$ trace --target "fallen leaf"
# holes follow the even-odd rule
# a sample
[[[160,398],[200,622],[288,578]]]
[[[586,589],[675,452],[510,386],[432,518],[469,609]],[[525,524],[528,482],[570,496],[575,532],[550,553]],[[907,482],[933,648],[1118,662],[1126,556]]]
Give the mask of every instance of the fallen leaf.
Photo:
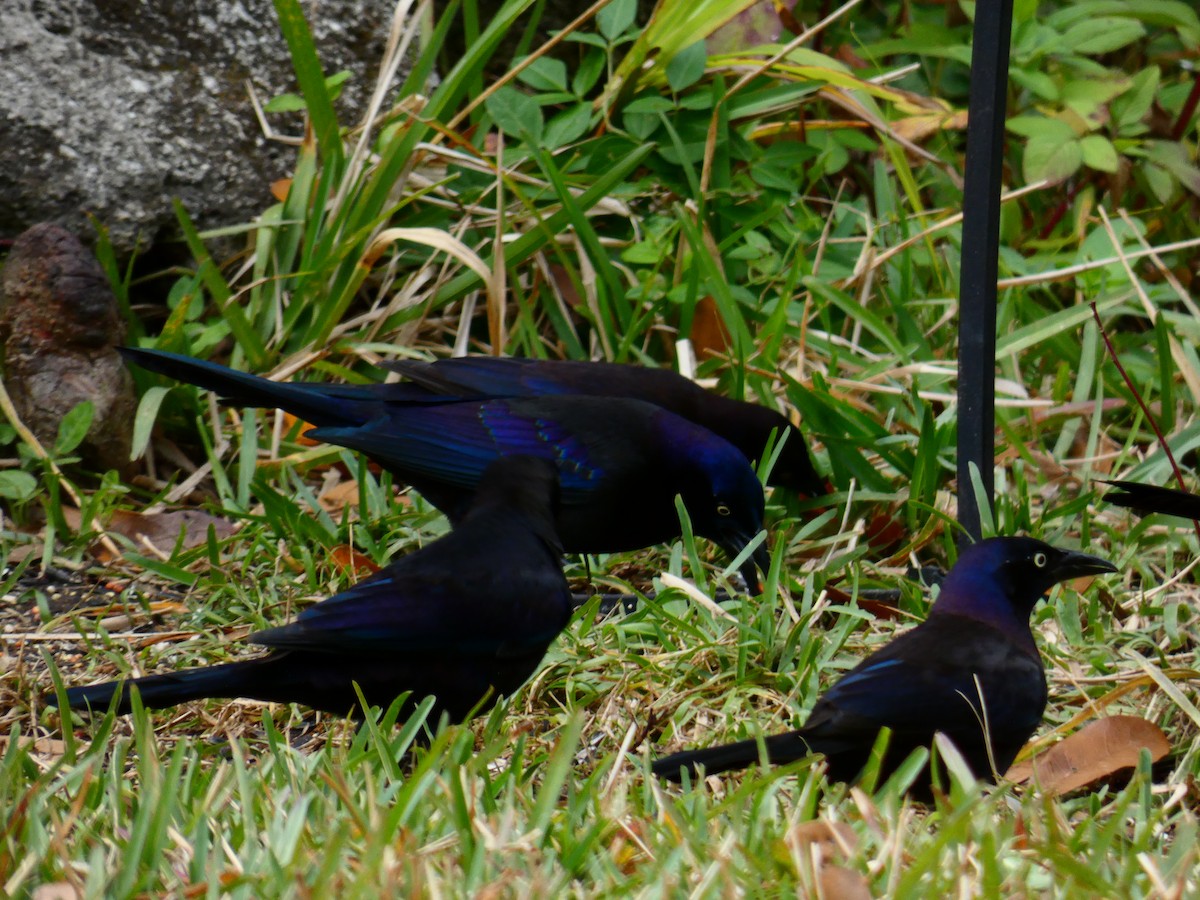
[[[340,514],[345,507],[357,507],[359,500],[359,485],[356,479],[340,481],[323,491],[318,497],[318,501],[324,511],[333,514]]]
[[[39,755],[48,756],[56,760],[65,754],[65,743],[60,739],[40,737],[36,738],[29,736],[20,736],[17,740],[17,746]],[[7,735],[0,735],[0,749],[7,750],[12,739]]]
[[[964,110],[956,112],[938,111],[914,115],[892,122],[890,127],[899,136],[913,143],[918,143],[942,131],[957,131],[967,128],[967,112]]]
[[[583,306],[585,302],[577,290],[568,270],[558,263],[550,263],[547,267],[550,279],[565,303],[572,309],[577,309]]]
[[[30,894],[31,900],[76,900],[83,895],[69,882],[60,881],[38,885]]]
[[[829,865],[822,868],[819,876],[820,888],[820,896],[827,900],[872,900],[869,884],[865,876],[858,872],[839,865]]]
[[[695,307],[689,335],[697,360],[701,361],[726,352],[731,344],[731,338],[714,299],[710,296],[704,296],[698,301]]]
[[[238,527],[232,522],[199,509],[185,509],[147,514],[135,511],[118,509],[114,511],[105,527],[107,531],[125,536],[137,545],[143,545],[147,542],[165,554],[173,550],[183,530],[183,548],[191,548],[201,545],[206,541],[209,527],[213,528],[218,540],[229,537]],[[112,554],[100,543],[91,549],[100,562],[112,562]]]
[[[1163,732],[1156,725],[1140,717],[1119,715],[1095,720],[1038,756],[1009,768],[1006,778],[1016,783],[1033,781],[1049,796],[1060,796],[1093,784],[1122,770],[1136,766],[1142,749],[1149,750],[1152,761],[1158,761],[1170,751],[1170,744]]]
[[[270,191],[272,195],[277,201],[282,202],[286,201],[291,187],[292,182],[292,178],[283,178],[273,181],[270,187]]]
[[[370,558],[347,545],[340,545],[332,549],[329,555],[332,562],[344,572],[358,574],[368,575],[379,571],[380,567],[373,562]]]
[[[910,537],[908,529],[897,512],[893,511],[875,513],[867,522],[863,534],[863,538],[873,550],[883,553],[888,549],[906,540]]]
[[[285,424],[283,430],[285,434],[290,433],[298,422],[302,427],[296,438],[296,443],[305,446],[318,446],[321,442],[307,436],[306,432],[313,427],[311,424],[285,411],[281,411],[283,418]]]
[[[843,858],[853,852],[858,846],[858,838],[853,828],[843,822],[832,822],[820,819],[799,823],[789,831],[786,839],[788,843],[797,849],[806,851],[811,845],[817,845],[823,856],[830,858],[839,857]]]

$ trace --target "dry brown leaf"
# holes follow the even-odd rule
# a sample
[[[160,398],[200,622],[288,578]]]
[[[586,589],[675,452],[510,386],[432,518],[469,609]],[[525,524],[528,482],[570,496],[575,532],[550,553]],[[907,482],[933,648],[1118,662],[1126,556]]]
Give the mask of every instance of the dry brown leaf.
[[[930,113],[917,114],[891,123],[890,127],[892,131],[902,138],[913,143],[918,143],[941,131],[962,130],[967,127],[967,112],[963,110],[949,113],[941,109]]]
[[[30,894],[31,900],[76,900],[82,896],[76,887],[65,881],[40,884]]]
[[[339,545],[330,552],[330,559],[336,566],[344,572],[363,575],[368,575],[379,571],[380,567],[373,562],[370,558],[347,545]]]
[[[799,823],[788,832],[787,842],[797,849],[807,852],[807,848],[814,844],[818,846],[824,858],[844,857],[855,850],[858,844],[857,835],[849,825],[843,822],[832,822],[820,819]]]
[[[35,738],[23,735],[18,738],[18,746],[30,750],[36,754],[50,757],[54,759],[61,758],[65,752],[65,744],[61,739],[41,737]],[[0,750],[7,749],[11,739],[8,735],[0,735]]]
[[[273,181],[269,188],[272,195],[277,201],[282,202],[286,201],[291,188],[292,178],[283,178]]]
[[[714,299],[708,295],[698,301],[695,307],[689,335],[697,360],[701,361],[726,352],[731,344],[731,338]]]
[[[236,529],[236,525],[228,520],[197,509],[182,509],[158,513],[146,514],[128,510],[115,510],[106,526],[108,532],[123,535],[139,546],[147,542],[165,554],[173,551],[182,529],[184,533],[183,546],[189,548],[199,546],[207,540],[208,528],[212,526],[218,540],[229,537]],[[98,545],[91,549],[97,559],[103,562],[112,562],[112,555],[104,546]]]
[[[333,514],[340,514],[346,506],[357,507],[359,500],[359,483],[354,479],[340,481],[322,492],[318,497],[318,501],[324,511]]]
[[[562,298],[570,308],[575,309],[584,306],[585,302],[577,290],[568,270],[558,263],[550,263],[547,267],[550,277]]]
[[[284,422],[283,433],[290,433],[298,422],[302,425],[301,429],[296,439],[296,443],[303,446],[318,446],[321,442],[308,437],[306,431],[315,426],[285,411],[281,411]]]
[[[839,865],[823,866],[819,877],[820,895],[825,900],[872,900],[869,884],[865,876],[858,872]]]
[[[1016,784],[1033,780],[1050,796],[1060,796],[1087,786],[1122,770],[1136,766],[1142,749],[1148,749],[1154,762],[1162,758],[1170,751],[1170,744],[1163,732],[1156,725],[1140,717],[1119,715],[1095,720],[1038,756],[1013,766],[1005,776]]]

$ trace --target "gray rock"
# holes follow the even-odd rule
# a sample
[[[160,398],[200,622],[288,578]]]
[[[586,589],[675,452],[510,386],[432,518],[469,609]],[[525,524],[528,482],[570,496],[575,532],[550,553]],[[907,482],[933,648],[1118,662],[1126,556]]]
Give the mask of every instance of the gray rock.
[[[254,115],[245,82],[252,82],[263,101],[296,87],[290,61],[271,0],[5,0],[0,5],[0,196],[0,235],[15,235],[37,222],[52,221],[80,234],[90,233],[89,212],[108,228],[119,251],[160,240],[177,231],[171,200],[178,197],[202,228],[248,222],[271,203],[270,183],[289,174],[295,149],[266,139]],[[327,74],[349,68],[354,74],[338,106],[343,123],[353,123],[370,92],[389,29],[392,0],[323,0],[304,4]],[[299,118],[272,120],[273,127],[298,132]]]

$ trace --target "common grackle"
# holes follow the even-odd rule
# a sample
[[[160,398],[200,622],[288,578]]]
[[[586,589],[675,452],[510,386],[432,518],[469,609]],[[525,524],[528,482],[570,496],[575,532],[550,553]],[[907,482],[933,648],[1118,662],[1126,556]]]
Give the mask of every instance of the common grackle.
[[[394,562],[349,589],[304,610],[292,623],[251,635],[248,641],[273,649],[265,657],[67,690],[70,707],[105,711],[118,691],[123,694],[116,711],[130,712],[130,686],[136,686],[146,707],[161,708],[205,697],[243,697],[280,702],[296,702],[337,714],[361,715],[352,683],[357,682],[369,704],[387,707],[403,692],[412,691],[406,710],[428,694],[436,698],[434,711],[460,721],[485,698],[511,694],[535,671],[549,645],[568,622],[572,609],[571,593],[561,567],[560,548],[551,515],[557,492],[557,471],[547,460],[515,455],[491,463],[458,527],[441,539]]]
[[[860,774],[883,726],[893,731],[880,773],[884,779],[916,748],[930,745],[936,731],[951,738],[976,777],[987,780],[1004,773],[1041,720],[1047,698],[1046,678],[1028,621],[1036,603],[1054,584],[1080,576],[1116,571],[1111,563],[1082,553],[1058,549],[1032,538],[1005,537],[986,540],[966,549],[946,577],[926,621],[896,638],[845,674],[818,701],[802,729],[765,738],[762,743],[768,761],[784,764],[818,752],[826,757],[830,779],[850,782]],[[652,763],[654,774],[676,781],[702,767],[707,775],[749,766],[760,759],[759,741],[747,741],[668,755]],[[928,791],[927,777],[913,787],[919,792]]]
[[[462,357],[426,362],[406,360],[388,361],[382,366],[403,375],[413,383],[434,393],[489,398],[574,394],[633,398],[647,401],[683,417],[729,440],[751,461],[759,460],[773,430],[777,441],[787,438],[770,475],[769,483],[812,497],[828,494],[828,484],[816,473],[802,432],[778,412],[765,407],[732,399],[705,389],[670,370],[594,361],[539,360],[509,357]]]
[[[1122,480],[1104,481],[1119,490],[1107,492],[1103,498],[1108,503],[1133,509],[1142,513],[1159,513],[1197,520],[1200,520],[1200,496],[1187,491]]]
[[[556,461],[562,489],[556,528],[567,553],[599,553],[636,549],[672,539],[680,533],[674,496],[681,495],[695,531],[736,557],[761,529],[765,504],[762,488],[744,455],[725,439],[656,405],[633,399],[576,395],[487,399],[435,395],[415,385],[335,385],[272,381],[208,362],[174,354],[126,348],[123,355],[138,365],[213,390],[229,404],[282,408],[319,427],[306,433],[311,437],[360,451],[415,487],[454,522],[460,518],[485,467],[496,456],[524,453]],[[740,570],[748,585],[756,585],[756,563],[765,573],[770,557],[762,544]]]

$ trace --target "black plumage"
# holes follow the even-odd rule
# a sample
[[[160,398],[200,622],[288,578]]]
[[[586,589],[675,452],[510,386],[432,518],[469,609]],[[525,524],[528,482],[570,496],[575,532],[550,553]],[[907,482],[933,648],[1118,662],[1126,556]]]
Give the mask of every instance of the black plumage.
[[[803,433],[780,413],[762,406],[732,399],[704,388],[670,370],[596,361],[542,360],[512,357],[478,357],[444,358],[431,362],[400,360],[383,363],[385,368],[400,373],[414,384],[437,394],[489,398],[575,394],[639,399],[664,408],[721,436],[739,448],[750,462],[759,460],[771,436],[784,443],[768,483],[811,497],[828,493],[828,485],[814,467]]]
[[[1144,514],[1159,513],[1196,520],[1200,520],[1200,496],[1187,491],[1123,480],[1104,481],[1118,489],[1107,493],[1102,497],[1108,503],[1133,509]]]
[[[761,743],[769,761],[784,764],[817,753],[825,755],[830,779],[852,782],[861,772],[883,726],[892,731],[880,775],[885,778],[916,748],[929,746],[938,731],[950,737],[977,778],[992,780],[994,773],[1003,774],[1041,721],[1048,695],[1043,667],[1028,623],[1035,604],[1054,584],[1077,577],[1115,571],[1111,563],[1085,554],[1059,549],[1031,538],[993,538],[967,548],[946,578],[925,622],[906,632],[863,660],[820,698],[802,729],[765,738]],[[654,773],[677,782],[684,771],[714,773],[749,766],[760,759],[759,741],[748,740],[728,745],[680,752],[654,761]],[[929,787],[926,777],[918,790]]]
[[[427,695],[435,696],[434,716],[442,711],[459,721],[483,700],[513,693],[536,669],[549,646],[570,619],[573,599],[562,571],[552,512],[557,493],[557,472],[550,462],[516,455],[491,463],[458,527],[439,540],[396,561],[347,590],[304,610],[292,623],[253,634],[247,640],[272,649],[266,656],[207,667],[70,689],[66,694],[70,707],[105,711],[119,691],[118,713],[130,712],[130,689],[136,685],[145,706],[157,709],[204,697],[241,697],[280,702],[296,702],[333,713],[361,715],[353,686],[357,682],[369,704],[387,707],[402,693],[411,692],[406,711]]]
[[[762,487],[742,452],[719,435],[653,404],[628,398],[574,395],[488,399],[436,395],[416,385],[330,385],[271,381],[209,362],[157,351],[124,349],[125,357],[143,367],[213,390],[225,403],[262,407],[279,407],[318,427],[307,433],[314,438],[358,450],[415,487],[454,521],[459,520],[486,466],[499,455],[527,454],[555,461],[562,486],[555,526],[567,553],[600,553],[636,549],[673,539],[681,532],[674,497],[682,496],[694,530],[736,557],[762,528],[765,503]],[[764,544],[740,570],[749,585],[756,584],[755,564],[764,570],[770,561]]]

